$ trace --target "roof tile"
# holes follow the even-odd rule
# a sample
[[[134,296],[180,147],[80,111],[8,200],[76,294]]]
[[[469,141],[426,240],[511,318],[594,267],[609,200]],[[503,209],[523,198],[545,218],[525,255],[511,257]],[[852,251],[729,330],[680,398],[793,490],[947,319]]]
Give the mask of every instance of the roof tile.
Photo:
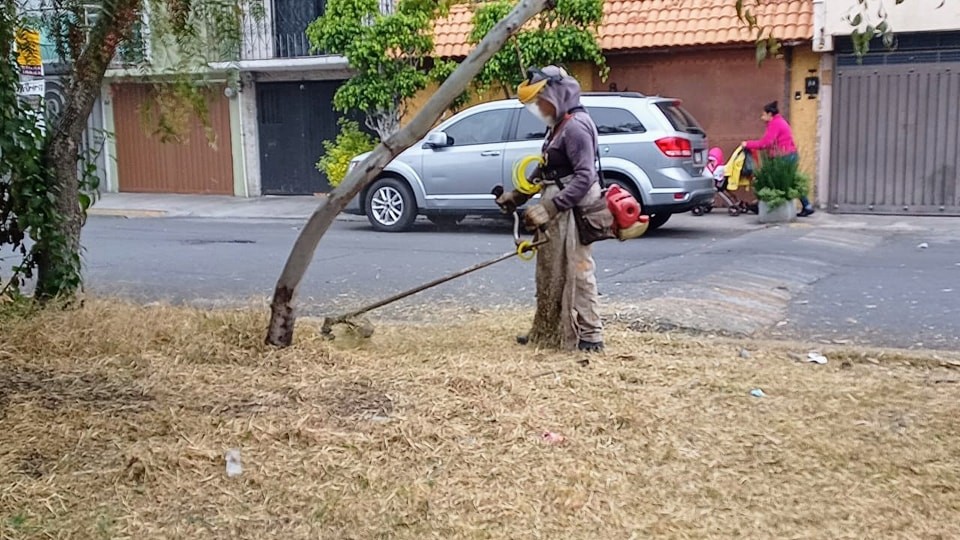
[[[604,22],[600,28],[600,41],[604,50],[746,43],[753,42],[753,35],[736,16],[733,0],[619,0],[604,2]],[[780,0],[760,3],[753,8],[761,25],[770,26],[775,36],[785,40],[812,40],[813,0]],[[465,56],[473,47],[466,41],[470,30],[471,11],[469,5],[458,5],[453,7],[447,17],[436,22],[435,29],[436,53],[441,56]]]

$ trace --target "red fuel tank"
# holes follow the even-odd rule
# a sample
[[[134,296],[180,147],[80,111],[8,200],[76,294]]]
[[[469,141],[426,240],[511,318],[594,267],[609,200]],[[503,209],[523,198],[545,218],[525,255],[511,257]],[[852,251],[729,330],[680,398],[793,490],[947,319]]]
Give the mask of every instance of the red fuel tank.
[[[608,189],[606,195],[607,205],[620,229],[625,229],[636,223],[640,220],[640,205],[636,199],[626,190],[617,185],[611,185]]]

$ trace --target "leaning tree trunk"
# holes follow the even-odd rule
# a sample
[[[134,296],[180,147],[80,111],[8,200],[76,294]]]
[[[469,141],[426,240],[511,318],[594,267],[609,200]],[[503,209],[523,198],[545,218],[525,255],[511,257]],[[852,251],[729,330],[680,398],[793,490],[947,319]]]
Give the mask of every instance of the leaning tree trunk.
[[[54,206],[61,220],[56,235],[38,239],[36,252],[38,267],[36,295],[40,301],[59,296],[68,300],[74,296],[80,285],[80,234],[82,223],[82,214],[79,199],[78,163],[82,136],[96,100],[107,68],[121,42],[129,37],[141,0],[115,0],[105,3],[100,16],[90,32],[87,43],[76,60],[65,94],[64,110],[53,130],[44,155],[44,163],[55,199]]]
[[[368,157],[348,174],[342,183],[325,198],[311,216],[298,236],[275,288],[266,340],[267,344],[283,347],[292,344],[295,320],[293,301],[300,282],[313,258],[318,243],[335,218],[360,191],[373,180],[394,157],[422,138],[439,119],[455,98],[463,93],[488,60],[500,50],[509,37],[540,12],[552,5],[552,0],[522,0],[510,13],[495,26],[431,97],[423,108],[408,125],[378,145]]]

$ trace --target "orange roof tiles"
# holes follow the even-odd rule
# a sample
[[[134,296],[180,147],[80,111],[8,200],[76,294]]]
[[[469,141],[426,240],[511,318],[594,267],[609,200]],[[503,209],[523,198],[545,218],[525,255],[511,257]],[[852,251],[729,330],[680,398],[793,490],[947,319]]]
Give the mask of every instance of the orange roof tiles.
[[[466,56],[473,47],[467,42],[472,27],[471,22],[472,12],[469,5],[456,5],[451,8],[447,17],[437,20],[434,26],[435,53],[441,57],[455,57]]]
[[[606,51],[633,49],[751,43],[754,37],[736,15],[735,0],[618,0],[604,2],[604,17],[600,32],[601,47]],[[770,26],[775,36],[783,40],[811,40],[813,35],[813,0],[770,0],[756,5],[748,1],[762,26]],[[459,5],[453,7],[447,17],[438,21],[435,26],[435,42],[437,55],[445,57],[464,57],[473,47],[466,41],[472,26],[470,6]]]

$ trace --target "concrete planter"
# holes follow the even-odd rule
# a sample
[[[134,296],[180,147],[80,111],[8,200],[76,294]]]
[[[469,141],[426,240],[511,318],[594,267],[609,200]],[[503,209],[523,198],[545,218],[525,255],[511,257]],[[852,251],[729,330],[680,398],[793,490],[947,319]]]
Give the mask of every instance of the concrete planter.
[[[796,213],[794,201],[791,200],[777,207],[773,208],[763,201],[758,201],[759,209],[758,208],[759,222],[764,224],[777,223],[788,223],[796,219]]]

